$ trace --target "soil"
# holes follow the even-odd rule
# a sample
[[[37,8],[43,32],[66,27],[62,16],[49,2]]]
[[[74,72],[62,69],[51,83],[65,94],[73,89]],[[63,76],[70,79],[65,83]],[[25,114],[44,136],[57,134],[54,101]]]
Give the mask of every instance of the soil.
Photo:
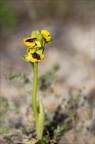
[[[37,25],[26,24],[21,27],[17,28],[16,31],[6,35],[1,38],[2,42],[1,43],[1,91],[1,100],[2,106],[0,111],[2,115],[1,119],[1,123],[0,140],[1,144],[22,144],[32,138],[36,137],[34,118],[33,113],[31,107],[31,91],[33,80],[33,74],[30,64],[22,60],[22,56],[26,53],[26,46],[22,42],[22,38],[30,36],[32,30],[39,29],[46,29],[50,31],[54,39],[50,44],[46,45],[45,53],[45,57],[43,61],[39,63],[39,85],[37,95],[38,99],[41,96],[47,117],[45,127],[44,135],[49,138],[49,143],[52,144],[58,143],[59,144],[95,144],[95,73],[95,64],[94,46],[95,31],[93,23],[86,26],[77,23],[73,24],[74,23],[65,24],[51,21],[47,23],[41,22]],[[25,77],[21,78],[21,75],[17,78],[10,80],[10,75],[12,72],[21,73],[26,73],[28,82]],[[51,71],[54,67],[55,64],[60,68],[48,77],[47,73]],[[64,129],[58,131],[58,125],[62,127],[64,123],[69,127]],[[43,84],[42,77],[45,76],[45,81],[44,88],[39,87]],[[56,131],[52,130],[52,126]]]

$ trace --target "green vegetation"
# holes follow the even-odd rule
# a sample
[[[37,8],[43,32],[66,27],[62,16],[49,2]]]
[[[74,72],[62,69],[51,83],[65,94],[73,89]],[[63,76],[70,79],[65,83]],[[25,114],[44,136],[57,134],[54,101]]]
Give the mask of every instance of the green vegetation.
[[[9,79],[12,80],[16,78],[24,81],[24,83],[28,83],[29,82],[28,75],[28,74],[21,72],[11,72],[9,76]]]
[[[1,98],[0,96],[0,122],[2,125],[4,117],[6,114],[9,106],[8,102],[6,98],[2,96]]]
[[[0,26],[4,29],[8,30],[9,28],[9,30],[15,27],[17,22],[17,19],[16,14],[14,10],[11,6],[10,4],[9,6],[9,2],[6,0],[0,0]]]
[[[52,68],[43,75],[40,77],[39,82],[39,89],[43,91],[49,90],[51,86],[52,83],[56,81],[58,77],[57,77],[56,73],[59,69],[60,68],[58,64],[54,64]]]

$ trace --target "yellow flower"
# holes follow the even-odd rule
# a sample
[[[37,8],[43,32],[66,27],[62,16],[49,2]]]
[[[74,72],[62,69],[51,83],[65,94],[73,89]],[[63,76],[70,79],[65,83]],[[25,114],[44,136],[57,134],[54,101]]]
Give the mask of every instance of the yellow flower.
[[[23,41],[24,44],[30,47],[36,47],[34,48],[38,47],[41,47],[41,43],[36,39],[38,38],[34,38],[30,37],[28,38],[24,38]]]
[[[45,43],[48,43],[52,41],[54,39],[50,36],[50,32],[46,30],[34,30],[36,31],[32,31],[32,33],[30,37],[26,38],[23,39],[24,44],[28,46],[27,53],[27,54],[23,56],[23,58],[25,61],[32,62],[37,62],[41,61],[44,57],[44,54],[43,54],[45,47]]]
[[[41,34],[45,40],[45,43],[48,43],[52,41],[54,39],[50,36],[50,32],[46,30],[41,30],[41,32],[40,30]]]
[[[27,54],[23,56],[23,59],[28,62],[39,62],[43,60],[44,56],[44,54],[40,53],[42,54],[37,53],[35,49],[28,48],[27,50]]]

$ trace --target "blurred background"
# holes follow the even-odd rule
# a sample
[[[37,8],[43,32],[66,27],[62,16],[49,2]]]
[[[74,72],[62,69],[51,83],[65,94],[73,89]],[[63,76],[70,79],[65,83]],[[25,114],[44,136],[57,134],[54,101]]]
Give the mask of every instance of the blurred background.
[[[45,53],[45,57],[43,61],[39,65],[39,77],[40,85],[38,89],[38,96],[40,95],[42,97],[46,112],[53,113],[57,110],[56,109],[61,102],[63,98],[69,99],[71,95],[79,96],[80,100],[79,105],[81,105],[84,101],[84,105],[82,108],[79,106],[77,113],[79,113],[79,120],[76,125],[79,128],[83,126],[84,128],[82,132],[77,137],[76,142],[80,142],[79,136],[84,144],[86,141],[90,144],[94,144],[94,138],[92,133],[93,129],[93,124],[95,117],[95,78],[94,74],[95,70],[95,20],[95,1],[93,0],[41,0],[0,0],[0,43],[1,51],[0,49],[1,60],[0,69],[1,73],[0,78],[1,76],[1,100],[2,106],[1,110],[2,118],[1,122],[4,126],[9,128],[11,124],[11,126],[15,127],[19,125],[29,125],[34,119],[28,106],[30,104],[31,98],[29,91],[31,89],[31,85],[33,78],[33,74],[30,66],[28,62],[23,61],[22,57],[26,52],[26,46],[23,44],[22,39],[30,36],[32,31],[35,30],[45,29],[50,31],[51,35],[54,39],[50,44],[46,45]],[[75,132],[71,129],[71,130],[67,132],[61,141],[62,143],[66,138],[66,142],[73,141],[75,136]],[[1,135],[5,134],[6,131],[3,127],[1,130]],[[87,127],[92,128],[90,134],[86,128]],[[88,118],[88,114],[91,109],[91,118]],[[86,103],[83,98],[84,96],[87,98]],[[68,132],[71,137],[67,138]],[[81,116],[81,112],[86,111]],[[87,133],[90,137],[86,138]],[[7,115],[7,117],[4,121],[4,119]],[[80,90],[81,94],[79,95]],[[3,137],[0,138],[3,139]]]

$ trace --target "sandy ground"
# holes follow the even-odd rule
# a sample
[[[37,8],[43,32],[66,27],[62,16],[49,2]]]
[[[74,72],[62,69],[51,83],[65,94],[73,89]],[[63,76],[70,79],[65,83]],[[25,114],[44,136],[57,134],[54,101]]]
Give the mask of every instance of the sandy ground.
[[[32,113],[28,106],[30,104],[31,98],[29,95],[26,98],[26,94],[31,88],[31,83],[24,84],[22,80],[20,81],[16,79],[10,81],[9,76],[10,72],[14,71],[19,72],[24,72],[29,74],[28,78],[32,84],[33,74],[30,65],[26,62],[22,60],[22,56],[26,53],[26,46],[22,42],[23,37],[26,37],[30,35],[32,30],[37,29],[46,29],[50,31],[52,36],[54,37],[54,41],[50,44],[46,46],[45,53],[45,57],[43,61],[39,65],[39,77],[46,73],[50,69],[51,69],[54,64],[59,64],[60,68],[56,73],[58,81],[53,81],[50,87],[51,87],[52,91],[44,93],[39,89],[37,95],[43,99],[43,103],[45,108],[45,112],[54,113],[56,109],[61,103],[64,98],[67,100],[70,99],[71,94],[79,98],[80,100],[78,104],[79,106],[77,110],[78,119],[73,128],[65,133],[62,137],[59,143],[63,143],[68,142],[66,143],[85,144],[94,144],[95,140],[94,136],[95,132],[94,124],[95,118],[95,73],[94,75],[95,69],[95,41],[94,43],[95,36],[95,32],[94,25],[82,26],[79,24],[72,24],[64,25],[57,23],[53,25],[52,22],[49,26],[49,24],[40,23],[39,25],[26,27],[22,26],[21,31],[19,29],[12,35],[8,35],[4,42],[4,39],[2,44],[1,59],[1,96],[6,97],[12,107],[11,101],[15,102],[16,105],[19,109],[19,114],[14,115],[14,112],[10,113],[9,111],[9,117],[6,119],[11,123],[15,124],[17,122],[18,124],[20,120],[25,126],[30,124],[35,120]],[[92,115],[89,119],[89,111],[92,110]],[[66,111],[63,104],[62,106],[63,112]],[[84,102],[83,108],[80,106]],[[86,97],[87,101],[84,100],[84,97]],[[75,128],[79,131],[76,133]],[[87,130],[90,129],[91,131]],[[80,93],[81,90],[81,95]]]

